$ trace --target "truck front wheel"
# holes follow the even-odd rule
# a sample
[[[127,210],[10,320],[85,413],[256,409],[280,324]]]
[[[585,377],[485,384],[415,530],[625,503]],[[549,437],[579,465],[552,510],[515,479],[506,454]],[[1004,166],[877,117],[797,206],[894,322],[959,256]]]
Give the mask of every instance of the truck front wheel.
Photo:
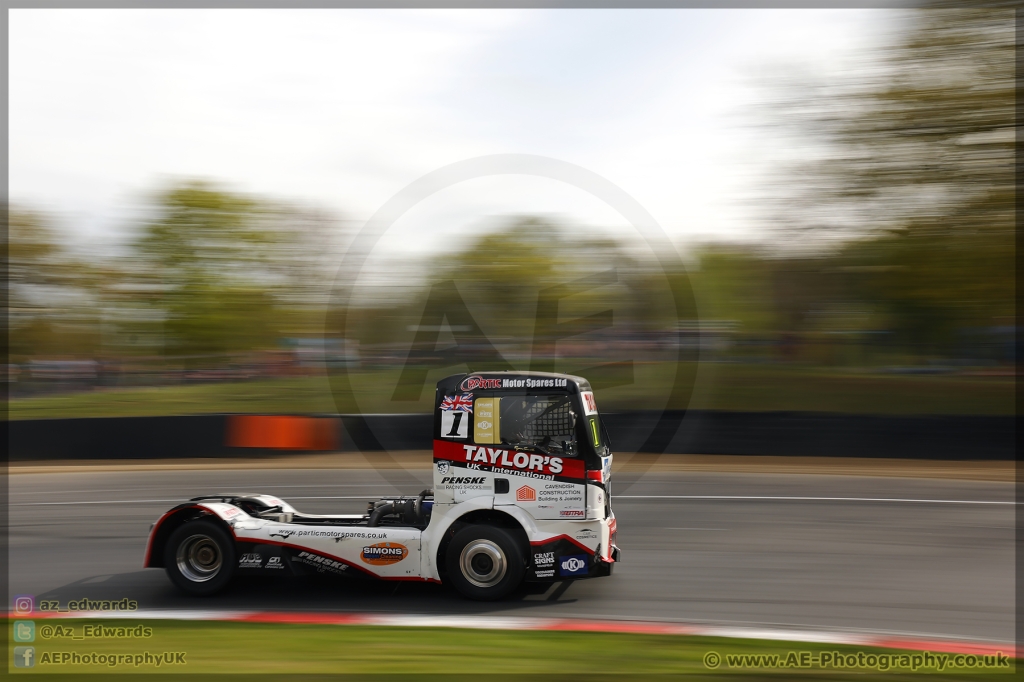
[[[522,551],[512,535],[501,528],[484,525],[471,525],[457,532],[453,538],[446,552],[446,567],[449,578],[456,589],[467,598],[484,601],[498,600],[506,596],[520,584],[525,574],[525,563]]]
[[[195,596],[205,596],[213,594],[226,586],[234,571],[236,559],[233,540],[219,524],[208,520],[196,520],[184,524],[172,533],[165,548],[165,567],[171,581],[182,591]]]

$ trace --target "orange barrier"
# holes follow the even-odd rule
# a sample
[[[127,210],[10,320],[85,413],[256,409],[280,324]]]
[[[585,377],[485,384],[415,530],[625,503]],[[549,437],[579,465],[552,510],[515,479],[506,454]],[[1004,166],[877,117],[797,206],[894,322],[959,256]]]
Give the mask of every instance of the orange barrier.
[[[229,447],[294,450],[308,450],[327,451],[340,449],[340,421],[335,418],[326,418],[294,416],[246,415],[233,415],[228,418],[226,433],[226,443]]]

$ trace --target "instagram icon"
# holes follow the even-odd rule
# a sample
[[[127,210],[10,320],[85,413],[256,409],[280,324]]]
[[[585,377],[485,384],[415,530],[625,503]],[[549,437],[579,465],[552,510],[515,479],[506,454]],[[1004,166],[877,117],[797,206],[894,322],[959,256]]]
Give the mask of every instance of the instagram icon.
[[[19,595],[14,597],[14,612],[17,614],[31,614],[34,608],[34,597],[31,595]]]

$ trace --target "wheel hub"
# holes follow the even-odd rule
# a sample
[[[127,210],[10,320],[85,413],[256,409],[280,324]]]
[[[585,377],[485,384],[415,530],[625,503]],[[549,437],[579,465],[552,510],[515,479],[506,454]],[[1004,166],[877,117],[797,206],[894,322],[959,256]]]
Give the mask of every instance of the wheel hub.
[[[192,582],[205,582],[215,577],[220,571],[222,563],[222,554],[218,545],[212,538],[206,535],[196,534],[185,539],[178,547],[176,554],[176,563],[181,574]]]
[[[497,544],[490,540],[482,539],[471,542],[463,549],[460,559],[460,565],[463,576],[472,584],[478,587],[492,587],[500,582],[506,573],[507,563],[504,553]]]

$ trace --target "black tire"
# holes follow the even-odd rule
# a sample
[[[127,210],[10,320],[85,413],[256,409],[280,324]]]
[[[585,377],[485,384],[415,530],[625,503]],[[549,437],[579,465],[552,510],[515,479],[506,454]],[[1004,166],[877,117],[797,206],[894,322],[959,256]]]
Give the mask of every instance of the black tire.
[[[447,574],[450,582],[462,595],[470,599],[482,601],[491,601],[503,598],[519,586],[525,574],[525,562],[523,552],[515,538],[507,530],[487,525],[470,525],[457,532],[452,539],[445,556]]]
[[[164,556],[166,571],[172,583],[187,594],[195,596],[208,596],[222,590],[231,579],[237,562],[234,541],[228,533],[219,523],[208,520],[196,520],[184,524],[172,533],[165,547]]]

